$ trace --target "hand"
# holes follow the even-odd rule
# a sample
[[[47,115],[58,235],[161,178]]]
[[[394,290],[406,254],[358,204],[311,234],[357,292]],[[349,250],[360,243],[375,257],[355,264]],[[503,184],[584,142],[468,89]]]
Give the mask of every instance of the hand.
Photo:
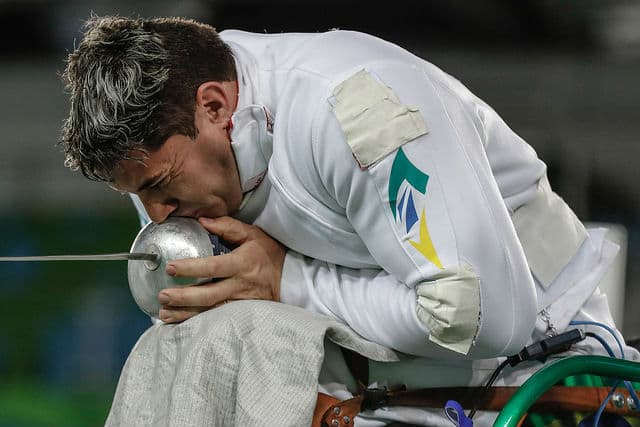
[[[238,245],[231,253],[203,258],[195,258],[169,261],[166,271],[170,276],[194,278],[194,283],[199,278],[211,278],[217,281],[195,286],[165,289],[159,293],[158,299],[162,306],[159,314],[160,320],[167,323],[180,322],[189,318],[198,313],[223,304],[230,300],[257,299],[279,301],[280,282],[286,249],[258,227],[246,224],[229,217],[221,217],[216,219],[200,218],[199,222],[210,232],[229,242]]]

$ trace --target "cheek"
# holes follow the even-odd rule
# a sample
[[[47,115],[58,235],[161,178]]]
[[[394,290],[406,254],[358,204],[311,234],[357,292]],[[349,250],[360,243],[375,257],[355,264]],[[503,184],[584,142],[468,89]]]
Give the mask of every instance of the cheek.
[[[235,160],[229,144],[221,141],[214,146],[210,145],[201,147],[204,149],[198,152],[198,157],[192,157],[193,161],[185,165],[183,171],[184,185],[190,188],[185,189],[191,196],[193,201],[213,203],[215,198],[221,198],[226,200],[230,198],[234,198],[234,186],[237,186],[239,192],[239,180]]]
[[[210,175],[212,178],[211,183],[217,188],[228,188],[233,177],[237,175],[236,165],[235,160],[231,154],[231,153],[224,152],[219,154],[215,163],[210,166]]]
[[[182,182],[180,191],[182,192],[183,200],[187,202],[191,202],[195,204],[200,204],[205,203],[211,194],[211,185],[209,184],[211,177],[200,174],[198,176],[194,176],[191,180]]]
[[[213,202],[212,198],[217,198],[224,192],[226,177],[221,165],[208,165],[208,167],[193,168],[185,179],[180,182],[180,189],[185,201],[189,201],[195,204],[205,204]]]

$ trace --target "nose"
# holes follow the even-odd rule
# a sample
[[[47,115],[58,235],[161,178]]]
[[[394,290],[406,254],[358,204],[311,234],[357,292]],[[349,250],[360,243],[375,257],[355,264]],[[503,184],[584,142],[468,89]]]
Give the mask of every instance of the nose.
[[[165,221],[174,211],[176,211],[179,205],[178,201],[174,199],[163,201],[148,201],[142,200],[146,211],[152,221],[156,223],[160,223]]]

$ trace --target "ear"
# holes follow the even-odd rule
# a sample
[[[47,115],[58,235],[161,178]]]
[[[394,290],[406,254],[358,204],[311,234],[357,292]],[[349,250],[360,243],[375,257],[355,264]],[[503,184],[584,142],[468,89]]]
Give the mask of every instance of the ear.
[[[196,98],[196,106],[206,117],[211,123],[226,125],[229,121],[235,109],[237,99],[236,86],[235,82],[226,82],[210,81],[201,84],[197,89]]]

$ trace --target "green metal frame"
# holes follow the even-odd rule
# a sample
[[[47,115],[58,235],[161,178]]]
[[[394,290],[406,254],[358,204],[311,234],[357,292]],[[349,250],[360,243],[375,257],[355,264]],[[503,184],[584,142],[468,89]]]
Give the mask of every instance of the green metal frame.
[[[513,396],[501,411],[495,422],[493,427],[515,427],[528,409],[544,392],[559,381],[569,376],[584,374],[591,374],[633,381],[640,381],[640,363],[600,356],[571,356],[554,362],[542,368],[528,379]]]

